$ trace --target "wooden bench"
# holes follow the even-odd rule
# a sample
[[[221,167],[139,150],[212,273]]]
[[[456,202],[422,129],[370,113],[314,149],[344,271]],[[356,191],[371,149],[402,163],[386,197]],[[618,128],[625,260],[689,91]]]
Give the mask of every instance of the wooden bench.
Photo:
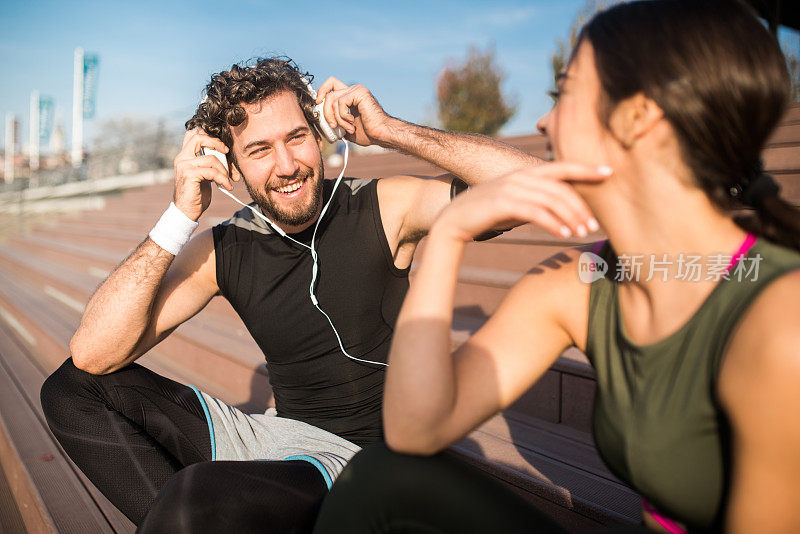
[[[45,221],[28,234],[13,237],[0,248],[0,457],[5,477],[0,477],[0,510],[8,524],[23,523],[30,532],[132,532],[135,528],[93,487],[62,452],[43,420],[38,395],[42,380],[66,358],[68,342],[79,321],[83,305],[103,278],[136,246],[160,214],[171,194],[171,185],[155,185],[106,197],[104,210],[77,213]],[[573,349],[564,353],[540,381],[505,412],[492,418],[450,451],[501,480],[575,532],[588,531],[600,524],[639,521],[639,497],[613,477],[604,466],[591,441],[590,424],[595,375],[584,355]],[[209,393],[246,410],[262,411],[273,402],[263,355],[225,299],[217,299],[139,361],[155,371],[185,383],[192,383]],[[489,242],[468,245],[457,290],[453,343],[461,343],[487,319],[511,285],[531,266],[569,246],[591,240],[561,240],[524,226]],[[800,203],[800,108],[794,108],[772,139],[764,159],[796,203]],[[399,173],[436,174],[442,171],[397,153],[353,157],[347,175],[373,177]],[[200,221],[203,229],[229,217],[238,207],[220,195]],[[539,154],[545,149],[541,136],[525,136],[509,140],[518,147]],[[16,512],[3,503],[3,479],[16,500]]]

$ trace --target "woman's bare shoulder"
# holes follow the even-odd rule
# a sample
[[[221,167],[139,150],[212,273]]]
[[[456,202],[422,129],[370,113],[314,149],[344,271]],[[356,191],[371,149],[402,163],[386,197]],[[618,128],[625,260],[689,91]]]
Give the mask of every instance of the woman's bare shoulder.
[[[747,406],[741,402],[748,392],[758,393],[761,397],[771,394],[769,390],[776,387],[772,392],[776,394],[789,382],[794,389],[800,381],[800,270],[795,270],[781,276],[766,287],[757,297],[739,323],[728,345],[720,370],[719,393],[722,404],[734,409],[741,406],[745,410]]]

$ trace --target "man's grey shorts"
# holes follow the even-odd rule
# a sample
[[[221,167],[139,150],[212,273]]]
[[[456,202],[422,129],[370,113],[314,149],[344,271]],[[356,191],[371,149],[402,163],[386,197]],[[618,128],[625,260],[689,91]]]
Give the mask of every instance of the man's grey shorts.
[[[270,408],[263,414],[247,414],[199,390],[193,386],[189,386],[195,391],[203,407],[208,424],[211,442],[212,460],[306,460],[318,468],[329,488],[355,453],[359,451],[360,447],[336,435],[304,422],[277,416],[274,408]]]

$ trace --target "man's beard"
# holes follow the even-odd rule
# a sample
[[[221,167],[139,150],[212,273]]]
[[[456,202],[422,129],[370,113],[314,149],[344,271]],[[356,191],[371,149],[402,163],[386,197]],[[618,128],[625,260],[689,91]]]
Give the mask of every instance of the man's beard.
[[[290,226],[299,226],[307,223],[315,217],[320,207],[324,180],[324,170],[321,164],[315,173],[309,166],[298,171],[296,175],[289,179],[283,181],[283,185],[299,179],[308,179],[304,187],[311,187],[311,194],[308,202],[298,206],[291,206],[287,209],[274,202],[270,195],[271,188],[265,184],[265,193],[254,189],[245,178],[244,182],[251,197],[265,215],[275,223]]]

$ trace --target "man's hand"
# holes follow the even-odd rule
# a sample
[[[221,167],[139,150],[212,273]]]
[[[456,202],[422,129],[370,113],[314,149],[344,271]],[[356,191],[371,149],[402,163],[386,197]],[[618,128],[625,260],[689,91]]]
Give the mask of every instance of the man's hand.
[[[347,133],[346,138],[351,141],[361,146],[379,144],[389,136],[389,125],[392,119],[383,109],[367,88],[362,85],[348,86],[334,77],[329,77],[320,87],[317,93],[317,103],[324,101],[324,114],[331,127],[342,126]]]
[[[218,139],[209,136],[198,128],[186,132],[181,150],[174,160],[175,179],[174,198],[174,204],[190,219],[197,221],[201,215],[209,206],[211,199],[211,181],[229,190],[233,189],[230,175],[219,160],[213,155],[197,156],[202,147],[212,148],[226,155],[228,151],[227,146]],[[235,172],[233,180],[239,180]]]

